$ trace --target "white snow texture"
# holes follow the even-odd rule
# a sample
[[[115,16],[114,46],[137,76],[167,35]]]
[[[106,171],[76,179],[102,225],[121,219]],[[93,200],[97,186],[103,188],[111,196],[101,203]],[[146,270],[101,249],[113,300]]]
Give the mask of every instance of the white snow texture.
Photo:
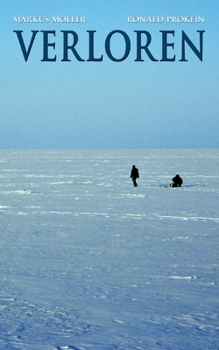
[[[0,160],[0,216],[1,220],[0,241],[0,349],[5,350],[112,350],[117,349],[126,350],[200,350],[219,349],[219,271],[218,267],[219,227],[218,202],[219,198],[219,150],[112,150],[14,151],[2,150]],[[134,187],[129,177],[131,168],[134,163],[139,170],[138,187]],[[169,188],[169,184],[177,172],[184,180],[182,188]]]

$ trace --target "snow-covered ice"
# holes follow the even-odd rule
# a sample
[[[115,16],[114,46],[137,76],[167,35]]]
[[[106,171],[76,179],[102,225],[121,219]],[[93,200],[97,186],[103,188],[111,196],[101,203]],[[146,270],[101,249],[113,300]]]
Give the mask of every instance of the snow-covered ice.
[[[80,349],[111,350],[115,349],[128,350],[208,350],[219,350],[219,260],[218,256],[219,242],[219,150],[114,150],[12,151],[2,150],[0,158],[0,216],[1,220],[0,241],[0,350],[57,350]],[[140,173],[139,186],[135,189],[129,177],[133,163],[137,166]],[[170,181],[177,172],[184,180],[183,188],[168,188]]]

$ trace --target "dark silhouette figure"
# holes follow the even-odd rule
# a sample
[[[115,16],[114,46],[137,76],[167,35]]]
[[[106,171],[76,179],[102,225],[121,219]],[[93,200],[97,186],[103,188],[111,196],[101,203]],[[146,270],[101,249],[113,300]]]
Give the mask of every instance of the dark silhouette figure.
[[[173,176],[172,183],[171,182],[170,187],[181,187],[181,186],[183,183],[183,181],[181,177],[177,174],[174,178]]]
[[[133,184],[136,188],[137,186],[137,184],[136,179],[139,178],[139,172],[137,168],[136,169],[135,165],[133,165],[131,171],[130,179],[131,178],[133,182]]]

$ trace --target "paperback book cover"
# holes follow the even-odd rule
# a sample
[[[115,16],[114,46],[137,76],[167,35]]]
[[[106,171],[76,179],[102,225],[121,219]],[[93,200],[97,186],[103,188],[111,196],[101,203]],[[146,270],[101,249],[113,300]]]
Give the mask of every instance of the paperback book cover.
[[[0,0],[1,20],[0,179],[0,331],[0,348],[11,350],[115,350],[194,350],[218,348],[218,295],[219,263],[218,259],[219,129],[219,72],[218,68],[219,52],[219,3],[215,0],[119,0],[115,1],[63,0],[32,1],[28,0]]]

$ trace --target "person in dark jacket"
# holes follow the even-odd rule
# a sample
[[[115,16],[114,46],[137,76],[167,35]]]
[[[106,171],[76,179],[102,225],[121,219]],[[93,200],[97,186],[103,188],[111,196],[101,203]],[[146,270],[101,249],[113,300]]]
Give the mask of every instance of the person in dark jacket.
[[[133,183],[134,186],[137,187],[137,184],[136,179],[139,178],[139,172],[137,168],[136,169],[135,165],[133,165],[131,171],[130,178],[132,179]]]
[[[181,177],[177,174],[174,178],[173,176],[172,183],[171,182],[170,187],[181,187],[181,186],[183,183],[183,181]]]

